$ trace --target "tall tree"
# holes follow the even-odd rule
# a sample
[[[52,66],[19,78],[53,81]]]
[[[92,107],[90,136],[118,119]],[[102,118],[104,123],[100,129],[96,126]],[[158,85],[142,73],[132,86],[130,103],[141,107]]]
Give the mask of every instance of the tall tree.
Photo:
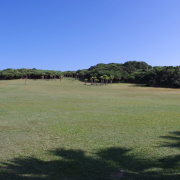
[[[114,77],[112,74],[109,78],[110,80],[111,85],[112,84]]]
[[[26,76],[25,81],[25,85],[27,85],[27,68],[26,70]]]

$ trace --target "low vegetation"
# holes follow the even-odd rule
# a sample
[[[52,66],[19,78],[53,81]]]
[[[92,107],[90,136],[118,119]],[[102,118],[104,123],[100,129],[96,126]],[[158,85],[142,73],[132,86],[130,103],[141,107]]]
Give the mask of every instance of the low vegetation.
[[[29,180],[39,179],[43,180],[56,179],[118,179],[160,179],[179,179],[180,177],[180,113],[180,89],[158,88],[148,87],[125,83],[114,83],[110,85],[95,86],[91,86],[90,81],[85,83],[71,78],[65,78],[61,81],[45,81],[28,79],[28,83],[25,87],[23,79],[9,81],[5,80],[0,80],[0,179],[7,179],[12,180],[16,179]]]

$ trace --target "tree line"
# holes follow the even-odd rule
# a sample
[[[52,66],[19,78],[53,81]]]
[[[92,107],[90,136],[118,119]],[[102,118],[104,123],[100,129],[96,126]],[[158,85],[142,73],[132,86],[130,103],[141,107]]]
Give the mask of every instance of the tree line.
[[[46,70],[28,69],[23,68],[21,69],[7,69],[0,71],[0,79],[15,79],[26,78],[26,74],[29,79],[53,79],[65,77],[70,77],[81,80],[85,82],[85,85],[89,81],[93,85],[97,85],[97,83],[101,84],[116,83],[120,82],[129,83],[144,84],[148,86],[157,87],[163,87],[180,88],[180,66],[172,67],[174,66],[157,66],[153,67],[144,62],[132,61],[128,61],[123,64],[119,63],[112,63],[106,64],[100,63],[94,66],[92,66],[88,69],[84,69],[75,71],[63,71],[65,72],[60,71]]]
[[[88,80],[93,84],[94,83],[95,85],[97,81],[101,83],[101,84],[105,84],[115,82],[134,83],[138,84],[142,84],[153,87],[163,87],[180,88],[180,66],[172,67],[174,66],[157,66],[153,67],[144,62],[132,61],[128,61],[123,64],[117,63],[113,63],[105,64],[101,63],[96,65],[97,66],[92,66],[88,69],[79,70],[75,72],[70,71],[72,72],[66,71],[65,73],[68,77],[69,73],[70,73],[72,77],[78,77],[83,80],[83,79]]]
[[[29,78],[27,79],[43,79],[41,80],[48,79],[55,79],[57,78],[62,79],[63,75],[63,72],[59,71],[47,70],[39,70],[35,68],[31,69],[24,69],[26,68],[18,69],[11,69],[10,68],[0,71],[0,79],[3,80],[19,79],[23,79],[27,77]]]

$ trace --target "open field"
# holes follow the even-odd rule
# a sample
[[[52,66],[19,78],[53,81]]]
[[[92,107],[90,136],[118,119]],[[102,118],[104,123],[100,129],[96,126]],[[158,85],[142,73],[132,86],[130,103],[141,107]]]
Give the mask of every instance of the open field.
[[[140,87],[130,84],[117,84],[98,86],[85,86],[82,82],[72,79],[65,78],[62,82],[58,81],[54,81],[28,80],[28,84],[24,86],[24,80],[0,81],[0,179],[31,179],[29,180],[41,179],[120,179],[123,175],[125,179],[180,179],[180,89],[156,88]]]

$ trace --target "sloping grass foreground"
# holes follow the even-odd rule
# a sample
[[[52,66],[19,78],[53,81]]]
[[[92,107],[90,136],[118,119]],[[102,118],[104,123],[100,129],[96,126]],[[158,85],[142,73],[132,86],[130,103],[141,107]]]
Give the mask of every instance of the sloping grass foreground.
[[[117,84],[98,86],[85,85],[81,82],[73,79],[64,78],[62,82],[58,80],[54,81],[28,80],[28,84],[24,86],[24,80],[0,81],[0,179],[40,179],[44,180],[55,179],[139,179],[180,179],[180,89],[138,87],[131,84]]]

